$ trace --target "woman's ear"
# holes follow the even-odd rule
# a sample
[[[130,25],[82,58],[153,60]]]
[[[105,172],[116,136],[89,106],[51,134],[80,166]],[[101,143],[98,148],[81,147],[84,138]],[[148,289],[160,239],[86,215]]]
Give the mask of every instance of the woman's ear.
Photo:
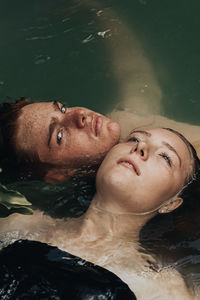
[[[183,199],[179,197],[177,197],[172,199],[171,198],[171,202],[170,200],[169,202],[158,209],[158,213],[167,213],[171,212],[177,208],[183,203]]]

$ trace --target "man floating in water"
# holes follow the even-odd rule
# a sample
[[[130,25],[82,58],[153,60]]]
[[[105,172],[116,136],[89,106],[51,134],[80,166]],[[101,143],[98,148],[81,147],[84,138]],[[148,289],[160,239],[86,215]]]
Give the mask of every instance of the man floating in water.
[[[4,171],[4,163],[6,162],[5,168],[7,168],[9,163],[13,169],[17,167],[17,172],[27,170],[33,177],[42,178],[49,182],[61,182],[78,173],[80,174],[83,170],[89,166],[93,169],[97,168],[107,152],[118,142],[120,134],[120,129],[118,123],[100,114],[85,108],[79,107],[73,107],[69,108],[57,101],[49,102],[38,102],[32,103],[25,99],[21,100],[11,104],[2,104],[0,110],[0,142],[2,166]]]

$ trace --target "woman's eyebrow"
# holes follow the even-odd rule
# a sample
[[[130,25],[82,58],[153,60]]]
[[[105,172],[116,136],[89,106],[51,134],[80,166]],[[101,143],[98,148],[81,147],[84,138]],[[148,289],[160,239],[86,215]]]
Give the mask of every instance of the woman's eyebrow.
[[[181,167],[182,161],[179,155],[174,147],[173,147],[168,143],[163,141],[162,144],[166,146],[167,148],[175,153],[178,158],[180,167]],[[138,133],[143,134],[149,137],[153,136],[151,134],[151,133],[148,132],[143,130],[134,130],[129,134]]]
[[[163,141],[162,144],[166,146],[167,148],[175,153],[178,158],[180,167],[181,167],[182,162],[180,157],[175,148],[168,143]]]
[[[146,132],[148,131],[138,130],[133,130],[130,134],[136,133],[140,133],[145,135],[149,137],[153,136],[150,134],[152,133]]]

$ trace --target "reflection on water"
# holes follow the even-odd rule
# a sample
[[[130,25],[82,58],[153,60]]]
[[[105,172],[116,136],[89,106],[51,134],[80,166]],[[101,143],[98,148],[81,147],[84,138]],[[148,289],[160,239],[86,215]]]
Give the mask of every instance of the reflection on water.
[[[139,91],[143,95],[148,87],[147,80],[152,92],[152,100],[155,94],[162,103],[162,112],[168,116],[183,121],[199,124],[200,100],[200,74],[199,63],[200,43],[198,37],[200,26],[199,14],[200,2],[193,0],[188,7],[188,1],[177,1],[142,0],[118,1],[101,1],[101,7],[97,2],[72,0],[68,1],[58,0],[33,1],[28,3],[24,0],[19,7],[12,1],[2,1],[0,10],[2,15],[0,58],[1,65],[0,78],[0,90],[1,102],[5,101],[7,96],[15,98],[27,96],[40,100],[60,99],[70,105],[87,106],[92,109],[103,112],[113,108],[116,102],[123,101],[122,96],[126,88],[127,93],[133,90],[133,84],[127,85],[133,75],[130,70],[124,75],[122,66],[126,65],[127,69],[131,64],[129,57],[132,53],[128,47],[123,45],[118,29],[123,31],[123,41],[130,42],[129,35],[126,39],[123,29],[125,24],[129,27],[128,34],[139,37],[139,41],[132,39],[139,50],[143,48],[145,60],[144,67],[151,61],[152,66],[148,68],[148,76],[144,77],[137,72],[141,67],[141,60],[134,66],[137,70],[134,80],[135,87],[143,79],[144,86]],[[177,220],[175,215],[167,218],[162,224],[155,220],[154,227],[149,225],[145,235],[140,238],[148,247],[150,251],[154,252],[163,259],[167,259],[179,269],[191,287],[195,290],[198,298],[199,276],[199,206],[198,201],[191,201],[192,205],[189,210],[187,206],[183,210],[184,216]],[[30,182],[26,181],[12,182],[7,185],[11,188],[18,190],[25,194],[35,207],[43,210],[48,214],[58,217],[78,216],[85,211],[94,192],[94,186],[93,182],[71,180],[73,181],[55,186],[40,182]],[[115,51],[116,57],[109,49],[109,42],[116,37],[115,49],[126,50],[121,57]],[[198,199],[198,193],[190,193],[188,200]],[[127,84],[124,89],[119,85],[122,81]],[[154,78],[149,81],[149,74],[153,74]],[[115,13],[109,18],[110,10]],[[155,249],[155,244],[159,244],[159,249]],[[178,233],[173,232],[174,227]],[[151,92],[147,92],[148,98]]]

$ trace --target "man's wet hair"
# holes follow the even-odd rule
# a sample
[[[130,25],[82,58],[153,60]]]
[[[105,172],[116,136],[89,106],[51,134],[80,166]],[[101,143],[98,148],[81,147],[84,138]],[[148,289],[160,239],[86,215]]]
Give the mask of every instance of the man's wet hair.
[[[22,174],[28,174],[28,164],[30,167],[30,161],[37,161],[37,157],[33,153],[29,153],[17,152],[15,141],[16,134],[17,128],[17,121],[22,111],[22,108],[32,103],[34,103],[28,99],[24,97],[20,98],[13,103],[8,103],[8,102],[0,104],[0,167],[3,171],[2,176],[16,177],[15,178],[23,176]]]

